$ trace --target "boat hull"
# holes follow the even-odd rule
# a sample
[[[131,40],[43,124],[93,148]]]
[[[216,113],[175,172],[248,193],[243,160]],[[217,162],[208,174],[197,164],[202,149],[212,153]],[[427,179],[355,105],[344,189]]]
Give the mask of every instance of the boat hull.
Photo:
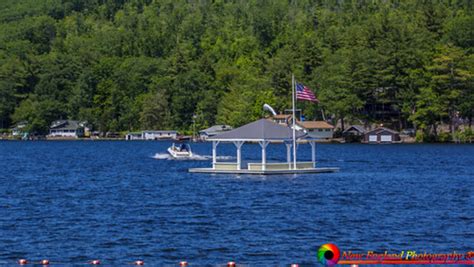
[[[184,159],[191,158],[193,156],[192,152],[186,151],[178,151],[174,150],[170,147],[169,149],[168,147],[168,152],[173,158],[180,159]]]

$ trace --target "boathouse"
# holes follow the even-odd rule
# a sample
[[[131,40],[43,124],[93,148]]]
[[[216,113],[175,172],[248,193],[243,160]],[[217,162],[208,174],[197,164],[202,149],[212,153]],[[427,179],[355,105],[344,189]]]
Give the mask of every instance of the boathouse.
[[[366,132],[365,128],[361,125],[351,125],[351,126],[343,131],[343,135],[363,136]]]
[[[361,142],[363,139],[366,132],[365,128],[361,125],[351,125],[350,127],[344,130],[342,134],[346,142]]]
[[[172,139],[176,139],[178,134],[177,131],[169,130],[171,131],[161,130],[145,130],[147,131],[142,131],[142,139],[145,140],[153,140]]]
[[[130,132],[126,134],[125,139],[126,140],[143,140],[143,133],[141,132]]]
[[[280,174],[303,173],[330,172],[337,171],[337,168],[316,168],[316,144],[314,139],[307,138],[307,134],[302,131],[295,131],[294,135],[297,142],[302,143],[308,143],[311,147],[312,161],[298,162],[295,155],[292,160],[291,153],[293,142],[293,129],[287,126],[284,126],[266,119],[261,119],[245,125],[231,131],[226,132],[207,139],[212,142],[212,167],[208,168],[193,168],[188,170],[192,172],[217,173],[252,174]],[[246,143],[259,143],[261,150],[261,162],[256,162],[248,163],[245,167],[242,163],[242,156],[241,152],[242,146]],[[225,142],[232,143],[236,146],[236,162],[217,162],[218,145]],[[267,146],[271,144],[274,145],[285,145],[287,149],[287,162],[267,162]]]
[[[384,127],[380,127],[365,133],[363,142],[366,143],[376,144],[383,143],[397,143],[401,142],[400,136],[398,132]]]

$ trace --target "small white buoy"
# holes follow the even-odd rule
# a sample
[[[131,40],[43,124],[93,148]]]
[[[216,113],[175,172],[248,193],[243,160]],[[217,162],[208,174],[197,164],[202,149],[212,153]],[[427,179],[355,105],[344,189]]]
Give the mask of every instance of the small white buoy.
[[[101,264],[100,260],[92,260],[90,263],[93,265],[100,265]]]
[[[230,262],[228,262],[227,266],[230,267],[235,267],[236,265],[236,263],[232,261]]]
[[[189,264],[185,261],[181,261],[179,264],[180,267],[185,267]]]
[[[297,264],[291,264],[291,266],[289,267],[299,267],[299,265]]]
[[[133,263],[136,265],[140,265],[138,266],[144,265],[144,261],[140,260],[138,260]]]
[[[29,262],[25,259],[20,259],[19,261],[18,259],[18,264],[23,265],[29,264],[27,263]]]
[[[42,266],[43,265],[49,265],[50,262],[48,261],[50,260],[44,259],[41,261]]]

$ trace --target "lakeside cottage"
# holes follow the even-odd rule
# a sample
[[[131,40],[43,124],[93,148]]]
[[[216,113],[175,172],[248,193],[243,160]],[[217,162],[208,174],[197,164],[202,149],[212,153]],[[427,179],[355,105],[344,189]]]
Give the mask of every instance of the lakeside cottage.
[[[387,144],[392,143],[398,143],[402,141],[398,132],[384,127],[380,127],[373,130],[369,131],[364,134],[364,137],[363,142],[365,143],[378,144],[383,143]]]
[[[143,140],[143,137],[142,132],[130,132],[126,135],[125,139],[128,140]]]
[[[49,135],[47,136],[52,137],[64,137],[75,138],[84,137],[85,129],[85,124],[78,121],[72,120],[57,120],[52,123],[50,127]]]
[[[227,125],[215,125],[213,126],[203,130],[199,131],[199,135],[201,140],[207,140],[207,138],[209,138],[227,131],[229,131],[233,129],[231,126]]]
[[[334,130],[334,126],[330,124],[325,121],[298,121],[297,124],[302,127],[305,132],[307,132],[308,136],[315,139],[331,139],[333,138]]]
[[[335,127],[325,121],[297,121],[295,127],[296,131],[303,131],[307,133],[309,137],[316,139],[332,139],[333,137]],[[280,125],[288,126],[292,126],[292,115],[286,114],[276,114],[278,115],[273,115],[270,119],[274,122]]]
[[[26,121],[19,121],[12,129],[12,136],[15,137],[21,137],[25,135],[25,134],[28,135],[28,134],[25,130],[28,124],[28,122]]]
[[[151,140],[170,139],[176,139],[178,134],[177,131],[169,130],[171,131],[161,130],[148,130],[142,132],[143,140]]]
[[[145,130],[147,131],[137,132],[129,132],[125,137],[126,140],[156,140],[173,139],[177,139],[178,134],[177,131],[172,130],[166,131],[168,130]]]

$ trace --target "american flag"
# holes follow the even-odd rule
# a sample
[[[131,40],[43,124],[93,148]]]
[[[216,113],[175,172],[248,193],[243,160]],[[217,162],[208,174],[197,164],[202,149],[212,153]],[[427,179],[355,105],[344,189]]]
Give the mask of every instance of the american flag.
[[[298,83],[297,82],[296,89],[296,99],[301,100],[307,100],[313,102],[319,102],[319,101],[311,90],[307,87],[302,84]]]

